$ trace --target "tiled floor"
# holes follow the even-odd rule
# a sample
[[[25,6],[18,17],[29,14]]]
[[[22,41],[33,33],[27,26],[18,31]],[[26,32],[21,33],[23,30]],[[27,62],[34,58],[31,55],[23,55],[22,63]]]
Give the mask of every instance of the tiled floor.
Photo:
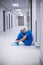
[[[0,33],[0,64],[5,65],[40,65],[40,49],[35,47],[36,46],[21,46],[15,47],[17,46],[11,46],[11,43],[14,42],[18,33],[17,31],[6,31],[5,33],[1,32],[3,33]]]

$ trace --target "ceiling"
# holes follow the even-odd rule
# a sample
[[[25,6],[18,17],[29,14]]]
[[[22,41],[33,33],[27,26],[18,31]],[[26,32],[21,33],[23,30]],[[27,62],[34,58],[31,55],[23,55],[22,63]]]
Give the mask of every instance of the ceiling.
[[[22,14],[26,14],[27,13],[29,8],[28,9],[29,4],[28,1],[30,0],[0,0],[0,1],[6,8],[7,9],[13,11],[13,13],[16,12],[17,13],[16,9],[22,9],[20,10],[24,13]],[[19,5],[19,7],[14,7],[13,8],[12,3],[18,3]]]

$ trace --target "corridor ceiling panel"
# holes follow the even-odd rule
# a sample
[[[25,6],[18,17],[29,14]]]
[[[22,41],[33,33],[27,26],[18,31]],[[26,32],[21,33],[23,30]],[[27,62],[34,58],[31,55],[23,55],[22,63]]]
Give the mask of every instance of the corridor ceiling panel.
[[[28,7],[28,3],[29,5],[28,1],[30,0],[0,0],[0,3],[4,5],[4,7],[5,7],[10,10],[21,9],[22,9],[23,13],[27,13]],[[19,5],[19,7],[14,7],[13,8],[12,3],[18,3]]]

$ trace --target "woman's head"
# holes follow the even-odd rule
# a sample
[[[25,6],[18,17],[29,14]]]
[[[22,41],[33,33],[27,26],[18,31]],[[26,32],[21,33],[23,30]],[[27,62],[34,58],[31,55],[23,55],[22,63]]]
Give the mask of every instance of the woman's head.
[[[26,31],[26,28],[23,28],[21,31],[21,32],[26,33],[27,29]]]

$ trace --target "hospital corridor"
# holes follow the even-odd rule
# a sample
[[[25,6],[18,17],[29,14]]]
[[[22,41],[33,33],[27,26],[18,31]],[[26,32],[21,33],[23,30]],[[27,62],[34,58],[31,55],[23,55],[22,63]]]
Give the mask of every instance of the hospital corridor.
[[[43,65],[43,0],[0,0],[0,65]],[[32,45],[25,46],[27,45],[21,45],[23,44],[16,46],[18,45],[11,45],[14,44],[17,38],[18,34],[22,31],[23,31],[24,27],[26,30],[30,30],[33,36],[33,40],[31,44]]]

